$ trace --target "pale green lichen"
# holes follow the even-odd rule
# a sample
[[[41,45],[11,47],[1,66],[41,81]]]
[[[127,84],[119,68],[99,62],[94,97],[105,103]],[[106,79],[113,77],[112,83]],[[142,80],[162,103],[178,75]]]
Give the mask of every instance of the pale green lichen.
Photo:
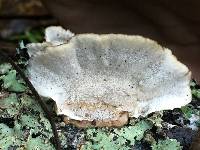
[[[2,63],[1,65],[0,63],[0,74],[4,74],[8,72],[12,67],[10,64],[6,63]]]
[[[199,123],[200,121],[200,107],[198,105],[200,98],[200,91],[199,87],[195,81],[194,80],[190,82],[191,92],[192,90],[192,95],[193,99],[191,104],[187,104],[187,105],[180,108],[181,112],[182,110],[183,115],[185,118],[185,119],[189,120],[190,123],[187,126],[193,129],[193,130],[197,130],[200,125]],[[194,103],[198,104],[195,107]]]
[[[21,124],[21,126],[25,128],[26,129],[31,130],[29,131],[33,134],[37,134],[41,132],[44,134],[45,134],[45,131],[41,131],[45,129],[43,127],[39,120],[39,118],[31,115],[22,115],[19,120]],[[52,135],[48,135],[49,133],[48,131],[47,135],[51,137],[52,137]]]
[[[6,125],[5,124],[1,124],[1,128],[0,135],[4,137],[4,138],[0,141],[4,143],[0,144],[0,149],[5,150],[9,147],[15,146],[20,147],[22,147],[26,149],[30,149],[30,145],[34,145],[35,142],[35,148],[33,147],[31,148],[36,149],[41,149],[41,150],[45,147],[48,147],[48,149],[54,149],[54,147],[50,142],[50,138],[53,137],[51,126],[49,122],[45,117],[42,110],[41,109],[37,109],[41,111],[42,112],[36,112],[38,113],[34,114],[31,107],[29,107],[34,105],[34,103],[27,103],[29,105],[25,105],[26,103],[20,104],[20,101],[16,94],[10,94],[8,98],[1,99],[1,103],[4,105],[0,105],[1,108],[5,108],[4,114],[1,114],[1,117],[5,117],[9,116],[13,118],[17,118],[12,128],[10,128]],[[28,98],[30,99],[31,98],[26,95],[22,98],[25,101],[27,97]],[[24,110],[24,112],[23,113],[20,111]],[[33,100],[32,100],[28,102],[33,102]]]
[[[63,135],[60,131],[58,135],[59,135],[59,138],[61,142],[61,145],[64,146],[62,147],[66,149],[68,146],[67,142],[67,138],[64,134]]]
[[[55,149],[50,140],[53,136],[51,126],[49,122],[46,118],[41,108],[35,101],[32,97],[27,95],[26,92],[27,87],[24,84],[22,80],[16,78],[16,71],[11,69],[8,65],[4,64],[4,67],[1,68],[1,73],[5,73],[0,78],[3,82],[3,88],[4,92],[11,91],[10,95],[8,92],[2,97],[0,97],[0,119],[6,120],[6,118],[11,119],[4,123],[0,123],[0,139],[1,137],[0,146],[0,150],[6,150],[11,148],[20,149],[41,150],[45,147],[49,149]],[[11,127],[5,123],[12,124]],[[13,120],[13,123],[10,123],[11,120]],[[17,93],[20,92],[20,94]]]
[[[150,121],[155,125],[155,126],[161,128],[162,126],[163,119],[162,121],[163,112],[161,110],[160,112],[156,112],[151,116],[146,119]]]
[[[86,141],[84,145],[82,147],[83,150],[94,150],[103,149],[108,150],[106,149],[113,150],[129,150],[135,143],[135,142],[140,140],[143,138],[145,131],[146,131],[152,128],[152,123],[151,123],[148,121],[143,120],[141,121],[140,121],[134,125],[122,127],[121,129],[118,129],[116,128],[112,130],[114,131],[110,131],[110,129],[104,128],[92,129],[88,129],[86,132]]]
[[[11,127],[10,129],[7,125],[3,124],[0,124],[0,149],[3,150],[8,150],[9,148],[17,146],[18,147],[23,143],[17,136],[15,133],[15,132]]]
[[[14,70],[9,71],[6,75],[4,75],[0,76],[0,80],[4,81],[3,82],[3,87],[6,89],[8,89],[8,91],[17,92],[24,92],[26,90],[26,86],[25,86],[23,81],[21,80],[17,80],[16,77],[16,71]]]
[[[165,140],[159,140],[156,144],[156,141],[152,146],[152,150],[181,150],[182,149],[182,145],[181,147],[179,142],[176,141],[178,140],[172,139],[167,139]]]
[[[26,147],[27,150],[42,150],[46,149],[47,150],[55,150],[54,146],[47,140],[46,142],[42,137],[38,137],[34,138],[30,137],[28,140],[28,142],[27,142],[25,147]]]
[[[17,97],[18,96],[14,93],[12,93],[7,97],[5,98],[0,100],[0,108],[4,110],[4,111],[0,113],[2,116],[7,114],[8,115],[11,117],[13,117],[19,113],[20,108],[19,103]]]
[[[141,121],[140,121],[133,126],[124,127],[119,130],[117,129],[115,129],[115,133],[119,136],[123,137],[128,140],[132,142],[130,144],[134,145],[136,139],[137,140],[141,140],[143,138],[144,134],[145,131],[150,129],[152,128],[152,124],[148,121],[143,120]]]
[[[39,104],[35,102],[35,100],[33,98],[26,94],[23,95],[23,96],[18,99],[20,99],[20,103],[21,107],[28,108],[30,108],[32,111],[37,112],[43,112],[43,111]]]

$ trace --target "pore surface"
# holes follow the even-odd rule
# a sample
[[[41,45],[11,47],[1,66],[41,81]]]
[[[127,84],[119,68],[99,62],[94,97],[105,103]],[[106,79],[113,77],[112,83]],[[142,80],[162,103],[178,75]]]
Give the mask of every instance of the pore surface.
[[[171,109],[185,105],[191,101],[191,92],[189,87],[190,73],[187,67],[176,60],[169,50],[160,46],[155,42],[139,36],[131,36],[116,34],[101,35],[91,34],[82,34],[71,37],[61,44],[56,46],[52,43],[32,44],[27,46],[31,55],[28,68],[30,80],[41,95],[51,98],[56,101],[58,109],[58,113],[67,115],[69,118],[77,120],[116,120],[121,112],[126,111],[133,117],[143,116],[155,111],[166,109]]]

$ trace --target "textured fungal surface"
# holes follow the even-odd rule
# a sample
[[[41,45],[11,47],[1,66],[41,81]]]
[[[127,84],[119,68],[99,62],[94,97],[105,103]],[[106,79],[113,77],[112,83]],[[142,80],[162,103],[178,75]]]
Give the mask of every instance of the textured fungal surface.
[[[193,95],[193,99],[191,103],[179,109],[160,111],[147,116],[148,117],[130,118],[129,123],[121,128],[106,127],[100,128],[91,128],[83,129],[77,128],[71,125],[66,125],[63,120],[56,116],[51,116],[56,120],[56,124],[59,135],[59,139],[61,143],[61,148],[64,150],[74,150],[79,149],[83,150],[100,149],[118,149],[129,150],[134,149],[138,150],[145,149],[145,150],[158,149],[188,150],[197,132],[196,131],[200,124],[200,117],[199,119],[200,111],[200,87],[196,82],[192,81],[190,85]],[[24,83],[17,72],[8,63],[0,63],[0,139],[0,149],[4,150],[11,149],[36,149],[41,150],[45,148],[54,150],[55,148],[52,142],[53,135],[50,124],[39,104],[36,101],[28,88]],[[53,111],[50,104],[53,100],[44,99],[45,103],[49,106],[49,109]],[[14,77],[10,78],[10,72],[16,72]],[[25,91],[20,89],[25,86]],[[9,84],[15,89],[10,88]],[[8,78],[8,81],[3,79]],[[28,64],[25,61],[24,64]]]
[[[191,100],[191,92],[189,84],[191,74],[187,67],[176,59],[172,54],[170,50],[162,47],[152,40],[144,38],[140,36],[132,36],[117,34],[98,35],[96,34],[85,34],[75,35],[69,31],[66,31],[60,27],[50,27],[46,29],[46,42],[28,44],[27,46],[30,57],[28,68],[28,75],[30,80],[40,95],[51,98],[56,102],[58,110],[58,114],[65,114],[69,119],[81,121],[96,121],[97,126],[120,126],[128,122],[128,116],[132,117],[145,116],[151,112],[180,107],[188,104]]]

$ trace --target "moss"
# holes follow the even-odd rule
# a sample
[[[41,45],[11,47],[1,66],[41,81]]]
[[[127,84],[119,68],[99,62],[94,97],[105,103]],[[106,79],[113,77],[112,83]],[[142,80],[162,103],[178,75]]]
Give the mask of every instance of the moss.
[[[28,29],[23,33],[17,35],[13,35],[8,38],[8,40],[12,41],[16,41],[17,42],[23,40],[24,40],[29,43],[35,43],[42,42],[44,35],[44,31],[43,27],[38,27],[36,28],[30,28]]]
[[[200,99],[200,89],[193,89],[192,92],[193,95],[199,99]]]
[[[186,118],[188,119],[192,117],[192,114],[194,114],[194,110],[187,105],[182,107],[181,106],[181,110]]]
[[[167,139],[165,140],[159,140],[156,144],[156,141],[152,146],[152,150],[180,150],[183,148],[181,147],[179,142],[176,141],[178,140],[172,139]]]
[[[199,101],[200,99],[200,88],[196,81],[194,81],[194,80],[190,82],[190,86],[192,91],[192,96],[198,99]]]

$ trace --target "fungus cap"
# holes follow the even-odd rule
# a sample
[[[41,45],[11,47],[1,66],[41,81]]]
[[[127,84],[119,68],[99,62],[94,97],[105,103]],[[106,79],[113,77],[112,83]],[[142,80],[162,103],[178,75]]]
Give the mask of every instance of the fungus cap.
[[[28,77],[40,95],[51,98],[55,101],[58,109],[58,114],[63,114],[68,116],[68,120],[92,122],[95,120],[97,126],[121,126],[127,122],[128,116],[133,117],[145,116],[151,112],[169,109],[178,108],[185,105],[191,101],[191,91],[189,85],[191,77],[191,73],[185,65],[178,61],[169,49],[162,47],[152,40],[140,36],[116,34],[105,34],[101,35],[93,34],[83,34],[75,35],[68,30],[67,31],[59,27],[50,27],[46,29],[46,42],[28,44],[27,46],[30,57],[28,69]]]

